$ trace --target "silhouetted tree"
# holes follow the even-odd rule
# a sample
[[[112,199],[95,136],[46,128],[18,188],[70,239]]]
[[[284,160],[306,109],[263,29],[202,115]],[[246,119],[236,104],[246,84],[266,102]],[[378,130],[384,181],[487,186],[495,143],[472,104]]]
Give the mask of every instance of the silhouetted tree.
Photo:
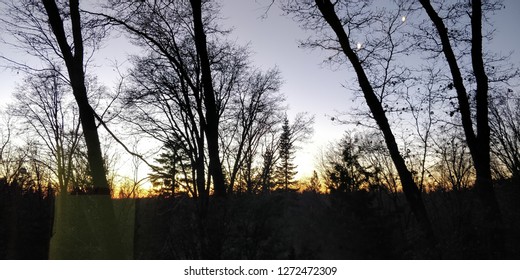
[[[321,183],[318,174],[316,170],[314,170],[312,175],[307,184],[305,188],[305,191],[309,191],[312,192],[317,193],[321,191]]]
[[[366,145],[359,137],[354,137],[347,133],[336,146],[334,146],[329,150],[324,168],[324,173],[327,178],[326,183],[327,187],[333,192],[355,192],[362,189],[366,190],[370,190],[372,185],[381,183],[373,180],[380,171],[376,166],[371,165],[367,158],[370,151],[371,147]]]
[[[286,1],[282,7],[300,22],[304,28],[315,31],[317,38],[308,42],[309,46],[335,51],[330,60],[342,62],[346,59],[350,62],[356,74],[358,83],[373,118],[383,135],[391,157],[399,175],[403,191],[421,229],[425,235],[431,249],[436,246],[436,239],[418,187],[400,151],[393,132],[387,117],[387,109],[383,106],[385,98],[392,91],[392,87],[401,83],[406,71],[394,65],[398,56],[407,52],[406,47],[401,44],[398,31],[403,24],[401,12],[406,7],[399,5],[393,10],[371,9],[370,3],[365,1],[345,2],[335,2],[320,0],[303,2],[295,1]],[[357,41],[361,36],[365,37],[367,42]]]
[[[295,184],[294,177],[297,173],[296,168],[297,166],[293,163],[294,159],[294,152],[295,152],[293,144],[293,132],[290,127],[288,118],[285,116],[282,127],[282,130],[279,141],[279,161],[276,172],[275,177],[276,182],[282,190],[287,191],[291,189],[291,186]]]
[[[274,69],[264,72],[254,69],[248,69],[237,82],[237,87],[230,99],[230,103],[227,111],[223,112],[221,124],[222,128],[221,142],[223,147],[222,152],[226,170],[229,175],[229,189],[239,191],[238,188],[243,186],[248,193],[255,192],[260,185],[256,179],[258,166],[257,161],[260,156],[260,147],[265,138],[269,136],[273,127],[277,127],[281,120],[284,98],[278,92],[281,83],[279,70]]]
[[[58,73],[51,71],[45,71],[26,78],[25,82],[14,94],[16,100],[11,109],[12,114],[18,117],[26,127],[25,133],[32,131],[36,136],[37,141],[41,142],[48,152],[46,153],[44,149],[40,149],[39,160],[46,163],[49,170],[54,173],[56,180],[56,185],[61,194],[69,192],[77,170],[75,170],[76,165],[75,158],[80,156],[79,151],[82,134],[80,128],[79,116],[77,116],[77,107],[66,97],[69,92],[65,83],[58,77]]]
[[[260,182],[262,187],[262,191],[265,193],[269,192],[274,188],[275,184],[273,172],[274,168],[275,156],[273,149],[267,148],[264,152],[262,156],[263,161],[262,166],[260,178]]]
[[[451,133],[447,131],[439,131],[439,137],[436,137],[435,144],[436,155],[438,159],[436,165],[432,169],[430,174],[438,186],[442,188],[458,191],[469,188],[473,183],[474,171],[468,149],[463,140],[463,136]]]
[[[490,53],[484,49],[483,43],[491,38],[491,34],[484,31],[488,13],[491,13],[502,8],[502,4],[497,1],[488,1],[474,0],[464,3],[460,2],[451,4],[443,5],[432,4],[429,0],[419,0],[430,21],[427,25],[423,25],[421,31],[434,31],[432,32],[422,32],[423,48],[427,48],[436,55],[443,54],[450,71],[451,80],[448,87],[455,90],[458,103],[458,111],[475,170],[476,174],[476,179],[474,187],[481,201],[485,225],[482,227],[491,228],[487,234],[494,245],[490,245],[499,255],[503,250],[503,228],[500,210],[493,187],[493,182],[491,166],[491,131],[489,123],[490,82],[506,81],[511,73],[503,74],[504,67],[496,62],[502,62],[504,58],[490,57]],[[471,88],[474,88],[474,104],[471,95]],[[466,65],[469,69],[464,69]]]
[[[189,160],[181,146],[182,144],[172,142],[166,144],[163,150],[165,151],[156,158],[158,165],[153,167],[153,172],[148,176],[153,183],[162,185],[157,191],[159,196],[175,197],[177,191],[182,187],[185,191],[191,189],[187,188],[186,181],[191,177],[191,165],[189,164]]]
[[[149,57],[135,58],[134,67],[129,74],[129,79],[124,88],[121,117],[123,122],[132,124],[135,132],[147,136],[159,142],[161,146],[166,147],[172,143],[183,143],[177,146],[179,154],[184,154],[189,160],[191,168],[186,174],[185,180],[190,183],[187,186],[190,192],[195,198],[200,198],[202,202],[207,199],[209,194],[209,188],[207,188],[205,172],[205,148],[204,127],[200,95],[196,92],[192,91],[186,86],[187,82],[184,77],[176,75],[177,69],[171,66],[165,58],[151,53]],[[186,64],[194,62],[187,56],[182,58]]]
[[[214,72],[217,56],[225,57],[228,53],[229,43],[219,44],[213,39],[226,32],[219,29],[215,21],[218,10],[211,1],[181,1],[174,3],[170,1],[119,1],[111,3],[109,12],[112,14],[97,15],[109,20],[112,24],[121,26],[132,35],[136,42],[148,46],[152,56],[171,68],[174,77],[169,77],[164,81],[176,87],[169,90],[179,91],[191,99],[189,103],[185,99],[182,104],[194,108],[193,116],[188,116],[187,122],[192,122],[192,129],[198,126],[196,138],[200,139],[195,147],[199,149],[196,170],[201,174],[197,175],[197,185],[199,196],[207,196],[208,191],[204,189],[205,185],[203,175],[205,167],[203,161],[206,150],[209,163],[208,170],[211,176],[215,195],[224,197],[226,190],[219,149],[219,125],[221,113],[227,102],[227,84],[223,84],[222,91],[214,89],[218,82]],[[231,75],[223,75],[218,77],[229,81],[231,85],[236,76],[230,72],[226,72]],[[219,67],[220,71],[233,71],[237,68]]]
[[[446,123],[445,119],[447,111],[452,109],[446,104],[453,101],[445,97],[445,88],[439,85],[443,79],[442,68],[433,63],[413,72],[415,77],[407,84],[403,95],[406,107],[403,108],[403,120],[412,120],[411,130],[415,133],[407,133],[402,141],[406,143],[406,152],[405,156],[410,169],[415,172],[415,176],[418,186],[422,192],[428,186],[428,174],[435,156],[433,150],[434,143],[435,129],[446,129]],[[451,128],[457,130],[456,126]]]
[[[0,132],[1,134],[0,167],[0,178],[8,185],[15,181],[28,158],[29,152],[14,143],[13,136],[17,136],[14,126],[14,121],[12,116],[7,114],[4,110],[1,112],[2,124]]]
[[[145,55],[133,58],[134,66],[130,73],[131,84],[126,85],[123,119],[131,123],[141,132],[160,142],[162,146],[171,142],[182,143],[181,148],[191,164],[191,174],[185,178],[192,181],[192,194],[198,201],[198,231],[202,254],[206,255],[210,247],[218,244],[211,244],[210,239],[217,238],[218,234],[207,229],[209,223],[207,219],[210,191],[216,196],[224,196],[228,190],[232,190],[241,171],[251,171],[253,162],[259,140],[276,117],[273,113],[279,105],[276,93],[280,83],[279,73],[275,70],[263,72],[251,67],[248,62],[248,50],[226,39],[228,31],[221,28],[218,21],[218,5],[212,1],[114,1],[104,15],[97,14],[128,33],[137,45],[145,46]],[[245,174],[251,183],[253,176]],[[229,168],[223,171],[223,165]]]
[[[53,45],[59,48],[61,56],[68,72],[68,77],[77,103],[84,136],[87,147],[87,153],[94,186],[94,193],[106,195],[110,195],[110,191],[106,177],[104,163],[102,155],[94,112],[89,102],[86,86],[84,67],[85,67],[84,56],[84,38],[82,25],[83,25],[80,14],[79,0],[72,0],[68,3],[67,12],[65,7],[58,7],[58,4],[53,0],[45,0],[43,3],[49,24],[55,37],[57,45]],[[70,34],[67,35],[64,22],[62,18],[62,13],[69,13],[71,27]],[[73,44],[70,44],[69,38],[73,38]],[[93,36],[96,33],[86,33]]]
[[[5,114],[5,111],[1,110],[0,113],[1,126],[0,127],[0,160],[3,161],[4,159],[4,151],[5,153],[7,147],[11,144],[12,130],[12,117]],[[6,176],[5,176],[2,171],[1,175],[4,175],[4,180]]]
[[[206,136],[208,143],[209,165],[209,172],[213,179],[214,189],[215,195],[220,196],[225,196],[226,192],[226,186],[222,167],[220,159],[219,146],[219,109],[217,104],[215,91],[213,87],[213,80],[208,51],[208,45],[206,37],[206,31],[208,27],[204,25],[202,8],[203,4],[208,5],[206,1],[198,0],[190,0],[193,20],[195,45],[200,63],[201,75],[201,81],[203,89],[203,98],[206,111]]]
[[[44,62],[64,80],[70,85],[77,107],[86,147],[88,164],[93,186],[92,194],[100,195],[91,204],[91,213],[90,217],[95,216],[96,220],[94,232],[98,235],[99,252],[94,250],[89,253],[98,254],[98,258],[121,258],[120,241],[110,196],[111,192],[106,175],[105,163],[103,159],[96,121],[96,115],[90,103],[87,88],[85,71],[90,58],[90,54],[97,49],[101,40],[105,34],[105,25],[83,13],[78,0],[62,1],[45,0],[41,1],[21,1],[15,2],[1,1],[7,17],[2,18],[2,22],[15,41],[11,43]],[[67,224],[57,224],[65,220],[72,221],[68,215],[82,211],[78,205],[70,206],[63,195],[57,204],[56,223],[55,229],[57,233],[51,247],[51,256],[58,258],[73,258],[78,253],[65,244],[70,232]],[[8,59],[17,68],[26,72],[33,73],[39,69]],[[63,68],[67,70],[63,72],[57,72]]]
[[[520,98],[513,96],[513,89],[507,88],[505,94],[495,98],[490,108],[491,117],[490,121],[492,134],[492,154],[498,159],[501,164],[513,178],[520,179]]]
[[[42,153],[39,142],[29,139],[18,139],[17,144],[10,142],[4,143],[0,160],[0,179],[7,185],[16,185],[20,192],[37,192],[43,196],[47,193],[53,191],[51,184],[52,179],[51,171],[48,164],[42,158]],[[15,132],[17,136],[20,132]]]
[[[264,139],[262,156],[263,160],[259,180],[262,186],[263,192],[270,192],[277,184],[281,185],[283,189],[288,189],[295,174],[295,167],[292,162],[293,158],[293,152],[298,149],[297,145],[308,140],[313,131],[314,116],[309,117],[302,113],[298,113],[291,125],[286,114],[281,126],[277,127],[272,127]],[[282,145],[285,150],[282,153]]]

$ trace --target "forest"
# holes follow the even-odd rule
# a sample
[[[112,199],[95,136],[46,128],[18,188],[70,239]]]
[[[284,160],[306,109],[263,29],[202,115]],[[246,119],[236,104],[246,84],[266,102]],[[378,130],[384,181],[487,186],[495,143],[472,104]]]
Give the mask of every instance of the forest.
[[[254,45],[242,45],[232,38],[233,29],[222,24],[220,0],[123,0],[93,1],[65,0],[0,0],[1,49],[17,49],[18,56],[0,52],[0,67],[24,76],[0,110],[0,259],[496,259],[520,259],[520,71],[509,53],[495,52],[491,46],[495,37],[494,15],[507,7],[502,0],[395,0],[391,1],[257,0],[266,18],[276,7],[310,36],[293,46],[308,49],[328,67],[347,70],[353,77],[339,80],[357,107],[335,115],[331,107],[330,118],[345,135],[324,148],[313,164],[313,174],[299,174],[296,157],[315,134],[327,135],[311,112],[289,113],[287,98],[281,90],[284,73],[276,66],[266,69],[253,64]],[[101,83],[93,57],[115,38],[123,38],[140,52],[127,56],[128,65],[109,65],[117,76],[115,87]]]

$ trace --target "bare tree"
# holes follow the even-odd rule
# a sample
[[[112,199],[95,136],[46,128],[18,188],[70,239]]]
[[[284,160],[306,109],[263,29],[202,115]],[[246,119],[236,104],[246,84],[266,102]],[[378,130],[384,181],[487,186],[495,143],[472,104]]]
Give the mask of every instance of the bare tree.
[[[220,114],[227,101],[224,93],[215,89],[216,77],[214,77],[215,63],[221,56],[226,54],[228,45],[219,45],[213,38],[225,33],[215,24],[215,18],[218,14],[218,8],[210,1],[181,1],[174,3],[170,1],[144,1],[140,2],[128,1],[111,2],[110,10],[105,14],[96,14],[108,20],[115,25],[121,26],[132,35],[136,43],[146,46],[156,55],[160,55],[174,70],[176,75],[181,81],[185,91],[189,91],[195,100],[196,117],[199,123],[201,135],[206,136],[204,142],[199,142],[200,156],[202,160],[207,145],[209,164],[208,170],[213,180],[214,195],[225,196],[226,189],[219,148],[219,126]],[[233,79],[233,76],[222,76],[219,78]],[[200,178],[199,184],[204,184]],[[200,195],[205,195],[203,191]]]
[[[446,125],[446,121],[442,121],[446,116],[445,108],[450,108],[449,104],[447,104],[450,100],[445,97],[445,87],[438,87],[442,79],[442,71],[436,64],[432,64],[415,71],[416,74],[404,91],[403,96],[406,106],[403,110],[407,111],[406,117],[411,120],[411,124],[412,130],[416,133],[410,133],[411,142],[406,154],[408,160],[408,164],[415,173],[416,180],[421,191],[425,190],[428,183],[428,174],[434,157],[433,149],[434,143],[433,138],[435,129]]]
[[[280,121],[280,115],[283,109],[282,105],[284,101],[283,97],[277,92],[281,83],[278,70],[272,69],[264,73],[259,70],[252,69],[244,72],[246,72],[242,79],[238,80],[236,89],[231,97],[229,110],[222,115],[222,133],[221,138],[223,148],[222,151],[227,173],[229,176],[229,191],[235,189],[237,180],[242,180],[241,184],[243,183],[247,192],[254,192],[258,185],[254,181],[255,174],[254,169],[255,161],[259,156],[262,140],[269,132],[272,127],[277,126]]]
[[[86,84],[86,77],[85,70],[93,52],[97,49],[101,40],[105,34],[105,26],[95,19],[90,18],[82,12],[78,0],[59,2],[52,0],[44,0],[40,2],[32,1],[1,2],[7,15],[1,21],[15,40],[12,44],[50,65],[52,70],[59,74],[61,78],[69,83],[76,102],[86,147],[89,171],[92,178],[93,188],[92,194],[100,195],[91,201],[91,213],[90,218],[95,215],[94,231],[99,237],[99,251],[91,250],[89,254],[99,254],[96,258],[122,258],[122,251],[111,200],[111,191],[107,180],[94,111],[89,100]],[[83,210],[79,205],[71,205],[64,194],[57,204],[56,223],[56,233],[51,244],[51,256],[58,258],[72,258],[78,254],[78,250],[74,251],[70,248],[74,242],[69,237],[70,232],[68,222],[77,222],[70,216]],[[7,58],[15,68],[32,73],[42,70]],[[66,71],[62,72],[57,71],[65,66]]]
[[[149,57],[135,59],[135,66],[130,73],[129,81],[125,87],[123,97],[123,113],[120,115],[125,122],[133,124],[137,132],[145,134],[159,142],[164,147],[174,144],[179,149],[178,153],[186,155],[192,168],[186,170],[184,178],[191,182],[186,187],[195,198],[200,198],[203,202],[208,196],[210,190],[206,188],[205,167],[205,149],[204,128],[201,118],[201,100],[198,95],[187,88],[186,83],[182,76],[176,76],[176,70],[163,57],[150,55]]]
[[[74,96],[78,105],[79,113],[86,144],[89,163],[94,186],[94,194],[110,195],[110,191],[106,177],[104,165],[95,118],[95,114],[89,102],[87,91],[85,84],[84,39],[82,24],[78,0],[71,0],[69,4],[69,9],[71,24],[71,36],[73,39],[72,49],[67,37],[64,24],[61,15],[65,10],[58,7],[56,1],[43,1],[45,10],[48,17],[48,21],[58,44],[62,59],[67,68],[68,76]]]
[[[38,3],[31,1],[25,1],[14,3],[2,2],[8,15],[2,21],[16,42],[12,42],[13,45],[18,43],[18,47],[30,54],[44,61],[65,80],[70,84],[78,107],[81,124],[88,150],[88,157],[94,183],[95,193],[109,195],[110,191],[106,179],[97,129],[93,110],[89,102],[85,79],[85,68],[91,56],[85,57],[85,46],[91,51],[96,49],[99,42],[105,33],[103,28],[99,28],[98,22],[81,16],[79,1],[75,0],[65,3],[60,3],[51,0]],[[4,57],[10,61],[15,68],[30,72],[42,70]],[[58,71],[62,65],[66,66],[66,74]]]
[[[213,179],[215,195],[220,196],[224,196],[226,192],[224,176],[220,160],[219,147],[219,120],[215,92],[213,86],[213,80],[210,62],[210,58],[208,52],[208,45],[206,37],[207,26],[204,26],[202,8],[203,4],[208,5],[206,1],[198,0],[190,0],[192,11],[194,30],[194,38],[201,69],[201,81],[203,89],[203,96],[206,112],[206,137],[208,142],[209,164],[209,171]]]
[[[7,184],[11,184],[17,182],[19,177],[27,172],[27,164],[31,158],[31,152],[29,143],[22,145],[15,145],[11,142],[5,144],[1,160],[0,161],[0,172],[1,178]]]
[[[431,224],[418,187],[400,151],[387,116],[388,111],[383,103],[391,93],[398,89],[406,75],[406,70],[395,64],[397,58],[408,52],[407,46],[402,44],[399,30],[405,21],[400,13],[408,8],[398,4],[394,10],[374,9],[367,1],[336,2],[317,0],[315,1],[287,1],[284,5],[284,9],[295,17],[305,28],[316,32],[315,37],[306,44],[311,47],[315,47],[331,51],[330,60],[338,62],[349,61],[357,76],[357,81],[373,118],[384,137],[386,145],[398,172],[403,190],[412,211],[431,248],[435,247],[436,241]]]
[[[469,188],[473,184],[474,171],[469,152],[464,142],[462,135],[458,135],[447,131],[440,131],[438,135],[443,135],[434,140],[437,157],[437,163],[429,173],[434,179],[436,183],[441,189],[458,191]]]
[[[249,189],[252,187],[253,175],[251,171],[261,139],[270,126],[274,126],[277,120],[277,113],[284,99],[276,93],[280,84],[279,72],[275,69],[263,72],[249,66],[247,61],[249,51],[226,41],[224,34],[228,33],[218,26],[215,18],[218,13],[216,4],[209,1],[202,3],[203,25],[207,37],[206,46],[198,46],[194,37],[196,25],[191,25],[193,8],[197,8],[197,3],[180,2],[174,3],[164,2],[127,2],[123,1],[118,3],[118,13],[103,16],[128,31],[137,44],[146,45],[150,51],[149,58],[136,59],[136,70],[130,74],[136,89],[130,98],[137,102],[153,99],[148,109],[144,109],[144,102],[132,118],[137,125],[145,123],[141,128],[154,127],[158,129],[148,129],[146,133],[164,143],[171,141],[182,141],[185,148],[190,150],[191,158],[194,169],[198,195],[205,195],[210,191],[205,188],[210,182],[204,178],[206,160],[210,174],[221,173],[213,163],[215,156],[208,137],[210,126],[215,126],[212,122],[217,121],[219,141],[218,154],[226,169],[227,180],[226,184],[229,190],[233,190],[237,177],[244,175]],[[201,53],[207,52],[209,59],[210,73],[204,73]],[[213,103],[206,94],[214,95],[217,117],[209,117],[212,113],[206,102]],[[217,182],[213,178],[213,187],[217,189]],[[165,118],[158,117],[159,110]],[[147,121],[143,123],[143,117],[147,117]],[[210,81],[212,89],[207,87]]]
[[[501,163],[506,169],[508,174],[517,180],[520,179],[520,98],[513,96],[513,90],[509,88],[505,90],[507,94],[497,97],[494,101],[490,109],[491,117],[490,121],[492,133],[492,153]]]
[[[19,175],[22,167],[28,155],[26,152],[20,153],[19,147],[16,146],[13,142],[15,136],[17,136],[14,127],[14,122],[13,117],[9,115],[4,111],[1,112],[2,122],[0,131],[1,135],[0,164],[0,174],[2,180],[7,184],[11,184]]]
[[[429,18],[429,23],[421,26],[423,31],[433,29],[432,32],[426,32],[422,37],[430,52],[435,55],[443,54],[450,71],[451,80],[448,86],[455,89],[458,103],[457,108],[476,173],[475,189],[482,204],[485,233],[490,239],[490,248],[499,254],[503,251],[503,229],[502,218],[494,190],[491,166],[491,131],[489,123],[490,84],[499,81],[504,81],[517,73],[505,73],[497,69],[504,69],[503,65],[499,65],[503,58],[494,57],[484,49],[484,41],[492,39],[492,34],[484,31],[490,19],[488,15],[502,8],[502,4],[498,1],[488,1],[474,0],[467,2],[445,3],[433,4],[428,0],[419,0],[422,8]],[[475,103],[471,102],[474,97]]]
[[[0,127],[0,137],[1,141],[0,152],[0,159],[3,160],[6,149],[10,144],[12,135],[12,121],[10,116],[6,116],[5,111],[1,110],[0,113],[2,124]]]
[[[44,160],[43,152],[39,151],[42,162],[47,162],[49,170],[53,172],[57,181],[58,190],[63,194],[67,193],[71,188],[71,184],[74,179],[75,168],[74,159],[77,154],[82,135],[80,129],[80,122],[76,113],[78,109],[67,98],[68,91],[67,87],[55,72],[42,72],[26,78],[24,85],[17,90],[14,95],[17,101],[12,105],[11,113],[21,119],[23,124],[29,129],[25,132],[32,131],[44,145],[49,153],[49,160]]]

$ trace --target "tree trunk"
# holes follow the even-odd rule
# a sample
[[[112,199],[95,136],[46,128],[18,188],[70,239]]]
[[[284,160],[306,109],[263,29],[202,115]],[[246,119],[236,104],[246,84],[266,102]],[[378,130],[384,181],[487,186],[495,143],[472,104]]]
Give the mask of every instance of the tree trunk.
[[[484,207],[485,224],[489,224],[491,230],[490,235],[493,247],[500,246],[496,249],[500,253],[503,249],[503,232],[502,217],[493,186],[490,161],[491,163],[490,155],[491,151],[490,144],[490,139],[488,89],[489,91],[488,78],[485,71],[483,58],[482,35],[482,4],[481,0],[473,0],[472,6],[473,12],[471,17],[472,39],[472,46],[471,53],[473,70],[477,85],[476,91],[477,113],[477,145],[474,157],[477,178],[475,188],[480,199]]]
[[[342,24],[334,10],[334,5],[328,0],[315,0],[316,4],[322,15],[335,33],[341,46],[343,52],[351,63],[357,75],[359,84],[363,92],[366,101],[378,126],[382,132],[384,136],[386,144],[399,175],[404,194],[413,213],[426,239],[430,248],[434,250],[437,243],[430,221],[419,190],[413,179],[411,172],[409,171],[403,158],[399,151],[396,141],[383,108],[376,95],[371,85],[360,61],[350,45],[348,36],[343,28]]]
[[[88,101],[87,92],[85,85],[85,76],[83,68],[83,43],[78,0],[70,0],[70,8],[74,46],[74,54],[68,43],[63,23],[59,13],[59,9],[53,0],[44,0],[44,5],[48,15],[50,24],[59,46],[68,71],[70,81],[74,96],[78,106],[80,118],[87,148],[87,156],[94,185],[94,194],[110,194],[109,188],[105,173],[104,162],[102,156],[97,128],[93,111]]]
[[[120,259],[124,258],[117,224],[110,195],[110,189],[106,177],[105,170],[94,113],[88,101],[85,79],[83,55],[84,55],[82,32],[78,0],[70,0],[69,4],[74,52],[70,47],[58,6],[54,0],[44,0],[43,4],[48,16],[48,20],[57,42],[67,69],[74,96],[78,106],[81,123],[87,147],[87,157],[93,182],[93,195],[102,195],[91,199],[91,205],[72,204],[66,193],[61,193],[59,200],[63,203],[58,203],[55,220],[55,228],[56,232],[51,247],[51,257],[63,259],[77,259],[80,253],[68,248],[78,242],[74,237],[79,231],[78,227],[66,228],[77,221],[70,220],[76,215],[81,215],[88,211],[91,224],[77,226],[86,226],[93,233],[89,235],[83,234],[84,238],[81,242],[94,242],[99,244],[99,253],[96,248],[89,248],[85,250],[96,250],[86,255],[98,259]]]
[[[482,41],[482,0],[472,0],[471,31],[472,35],[471,44],[471,55],[473,71],[477,85],[476,92],[476,121],[477,135],[473,129],[469,100],[460,69],[449,39],[448,30],[442,19],[433,8],[429,0],[419,0],[436,28],[442,43],[443,50],[451,72],[454,86],[456,90],[464,132],[476,172],[475,190],[482,205],[484,217],[484,229],[491,240],[491,247],[495,247],[498,252],[503,251],[503,224],[500,210],[493,187],[490,162],[490,137],[488,91],[488,78],[484,68]]]
[[[214,193],[217,196],[225,196],[226,192],[225,182],[221,162],[220,163],[218,126],[219,121],[214,90],[208,53],[206,37],[202,20],[202,13],[201,0],[190,0],[192,8],[193,16],[196,49],[200,60],[201,68],[201,78],[204,94],[203,94],[206,113],[206,134],[209,158],[209,171],[213,179]]]

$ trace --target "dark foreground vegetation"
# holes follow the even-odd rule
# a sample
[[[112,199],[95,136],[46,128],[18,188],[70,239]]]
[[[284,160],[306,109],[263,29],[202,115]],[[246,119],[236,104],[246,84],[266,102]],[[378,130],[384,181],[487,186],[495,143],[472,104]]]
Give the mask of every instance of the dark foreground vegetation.
[[[129,244],[134,259],[371,259],[520,259],[520,190],[517,183],[506,181],[497,183],[496,191],[503,215],[505,228],[504,251],[500,252],[490,244],[488,237],[479,231],[480,217],[477,198],[471,190],[447,191],[438,190],[423,195],[439,244],[436,252],[432,252],[424,242],[415,220],[401,195],[394,197],[385,192],[371,191],[359,191],[343,193],[321,194],[313,192],[276,192],[261,195],[237,194],[224,199],[211,199],[203,233],[200,232],[196,201],[187,197],[167,198],[144,198],[136,200],[133,231],[133,244]],[[47,259],[52,232],[54,197],[40,190],[21,190],[15,185],[1,184],[0,189],[0,259]],[[128,202],[130,200],[118,200],[115,204]]]

